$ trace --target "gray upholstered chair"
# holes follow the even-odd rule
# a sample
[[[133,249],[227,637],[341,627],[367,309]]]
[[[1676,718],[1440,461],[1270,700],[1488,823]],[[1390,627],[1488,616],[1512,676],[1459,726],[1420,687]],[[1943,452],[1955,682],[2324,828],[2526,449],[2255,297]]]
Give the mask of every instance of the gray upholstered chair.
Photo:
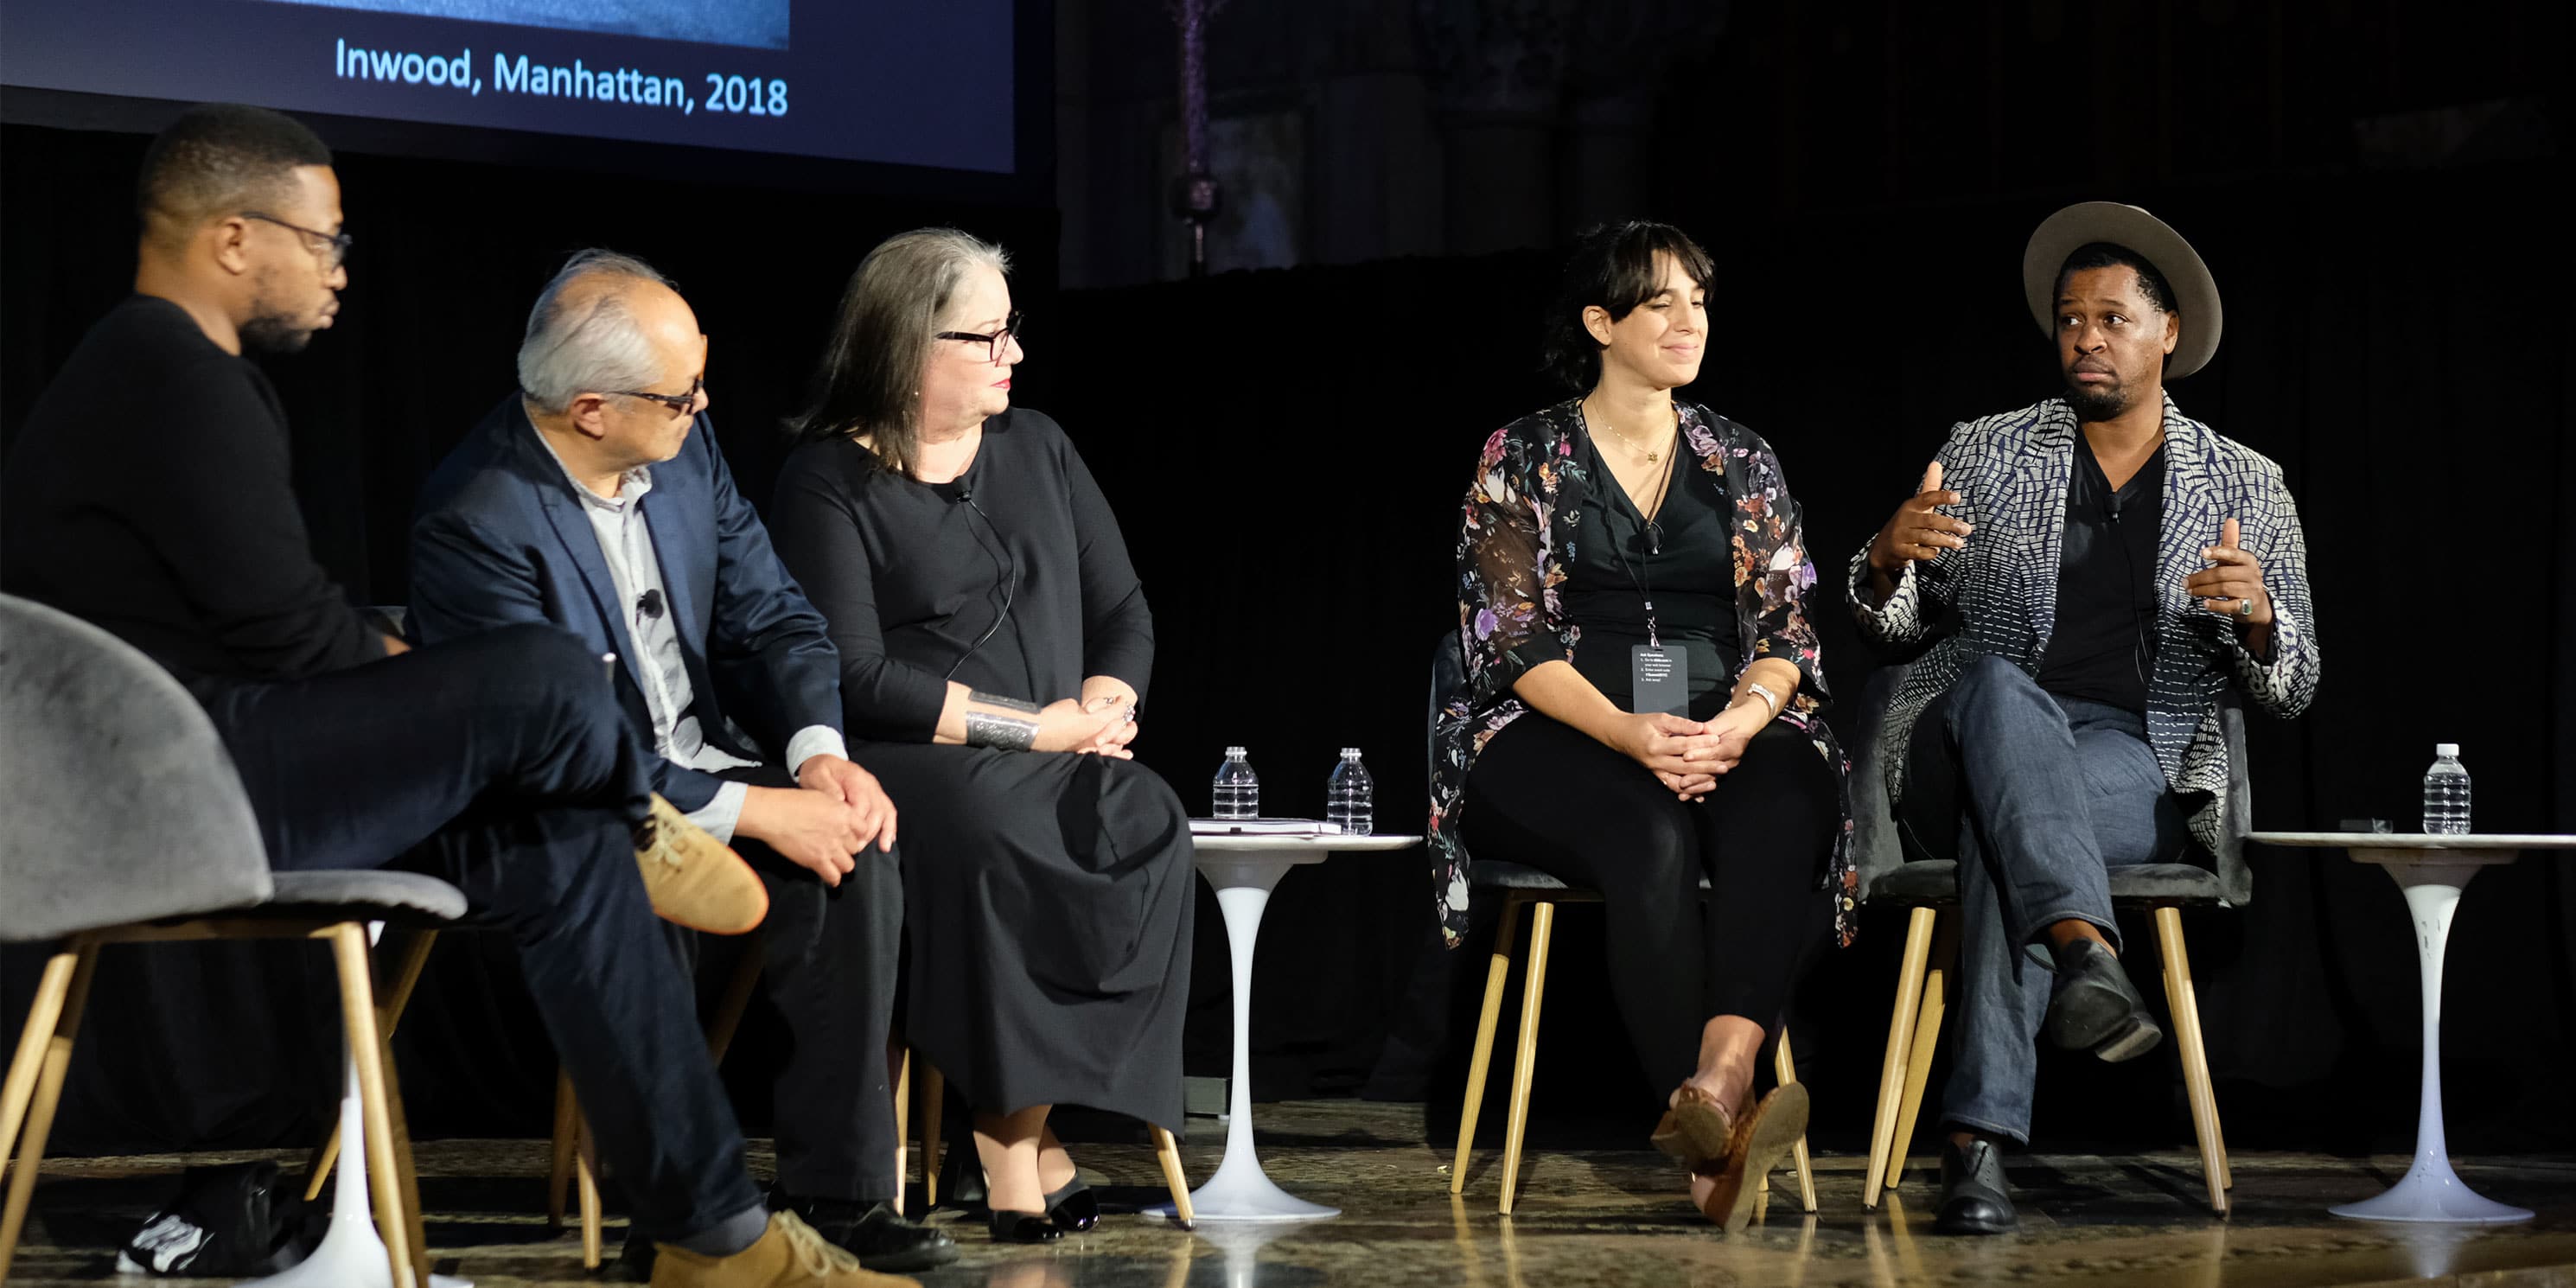
[[[1918,1117],[1950,992],[1955,989],[1957,864],[1924,856],[1893,817],[1883,772],[1886,749],[1878,738],[1879,725],[1906,667],[1890,666],[1874,675],[1862,694],[1862,732],[1850,785],[1862,901],[1908,905],[1911,913],[1885,1053],[1864,1193],[1864,1206],[1875,1207],[1883,1191],[1896,1188]],[[2220,702],[2219,718],[2232,772],[2224,831],[2211,867],[2187,863],[2147,864],[2111,869],[2108,884],[2116,908],[2151,910],[2162,955],[2164,985],[2213,1213],[2226,1215],[2232,1182],[2209,1074],[2180,914],[2184,906],[2242,907],[2251,901],[2251,874],[2243,853],[2243,838],[2251,829],[2244,714],[2232,692]]]
[[[1534,1067],[1554,911],[1559,904],[1600,902],[1599,892],[1574,887],[1538,869],[1495,858],[1480,858],[1469,863],[1469,880],[1476,897],[1502,899],[1465,1091],[1449,1187],[1453,1195],[1463,1194],[1507,980],[1519,909],[1530,907],[1531,921],[1497,1211],[1506,1216],[1513,1212]],[[1428,713],[1435,721],[1441,701],[1465,683],[1457,635],[1445,632],[1434,651]],[[1805,1213],[1818,1211],[1808,1143],[1803,1133],[1792,1150]],[[1783,1026],[1775,1044],[1775,1074],[1781,1083],[1797,1081],[1790,1040]],[[1706,876],[1700,878],[1703,893],[1709,888]]]
[[[343,1017],[363,1102],[370,1183],[395,1285],[426,1283],[428,1263],[392,1064],[382,1038],[366,922],[443,925],[466,911],[461,891],[426,875],[377,871],[272,872],[258,826],[229,756],[199,704],[157,664],[112,636],[66,614],[13,597],[0,598],[0,778],[13,786],[0,822],[0,942],[56,943],[0,1092],[0,1141],[15,1149],[15,1169],[0,1218],[0,1279],[5,1279],[24,1224],[100,949],[107,944],[259,938],[311,938],[329,943],[339,971]]]

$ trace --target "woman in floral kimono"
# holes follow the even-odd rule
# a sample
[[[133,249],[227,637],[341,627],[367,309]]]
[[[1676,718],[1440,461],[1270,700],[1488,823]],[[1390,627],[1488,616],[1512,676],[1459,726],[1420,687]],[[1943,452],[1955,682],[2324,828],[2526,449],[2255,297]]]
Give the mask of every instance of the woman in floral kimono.
[[[1453,945],[1465,935],[1468,851],[1529,865],[1603,895],[1611,990],[1647,1073],[1669,1097],[1653,1143],[1691,1168],[1694,1204],[1730,1232],[1748,1220],[1760,1179],[1805,1129],[1803,1087],[1752,1097],[1754,1060],[1817,943],[1848,939],[1854,886],[1842,789],[1845,761],[1819,714],[1826,695],[1805,600],[1816,582],[1795,504],[1769,446],[1751,431],[1671,394],[1698,378],[1706,339],[1710,260],[1684,233],[1638,221],[1586,234],[1550,318],[1549,365],[1584,395],[1517,420],[1486,441],[1464,507],[1457,569],[1467,684],[1446,699],[1437,723],[1432,817],[1441,917]]]

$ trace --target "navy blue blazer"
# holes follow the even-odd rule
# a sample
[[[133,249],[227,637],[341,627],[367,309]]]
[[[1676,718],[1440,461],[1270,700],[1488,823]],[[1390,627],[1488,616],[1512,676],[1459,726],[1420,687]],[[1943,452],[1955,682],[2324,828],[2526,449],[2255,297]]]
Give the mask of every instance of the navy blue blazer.
[[[673,460],[651,466],[652,487],[639,504],[657,555],[702,730],[711,745],[744,759],[778,765],[794,733],[815,724],[842,730],[837,655],[821,617],[782,565],[754,508],[740,495],[702,413]],[[416,511],[411,541],[411,619],[423,641],[433,643],[516,623],[551,623],[577,633],[593,651],[619,657],[615,691],[632,724],[649,743],[652,726],[625,617],[592,523],[564,470],[539,437],[514,391],[480,423],[429,478]],[[684,813],[706,806],[723,780],[655,757],[658,790]]]

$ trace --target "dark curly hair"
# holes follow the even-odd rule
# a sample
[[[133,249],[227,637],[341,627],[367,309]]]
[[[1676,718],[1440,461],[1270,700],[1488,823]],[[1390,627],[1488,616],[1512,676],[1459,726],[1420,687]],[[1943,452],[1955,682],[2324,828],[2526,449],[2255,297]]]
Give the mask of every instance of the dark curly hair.
[[[2141,294],[2148,305],[2161,313],[2177,313],[2176,303],[2170,286],[2152,263],[2134,251],[2114,243],[2094,242],[2083,245],[2071,252],[2058,273],[2054,288],[2056,297],[2063,296],[2070,278],[2076,272],[2119,266],[2131,267],[2136,273]]]
[[[1707,253],[1681,229],[1662,223],[1633,220],[1596,226],[1580,234],[1548,313],[1542,345],[1542,363],[1545,370],[1577,391],[1588,391],[1599,381],[1603,347],[1585,328],[1581,319],[1586,308],[1597,306],[1607,310],[1614,323],[1653,298],[1664,285],[1656,264],[1657,255],[1671,255],[1696,284],[1707,289],[1715,271]]]

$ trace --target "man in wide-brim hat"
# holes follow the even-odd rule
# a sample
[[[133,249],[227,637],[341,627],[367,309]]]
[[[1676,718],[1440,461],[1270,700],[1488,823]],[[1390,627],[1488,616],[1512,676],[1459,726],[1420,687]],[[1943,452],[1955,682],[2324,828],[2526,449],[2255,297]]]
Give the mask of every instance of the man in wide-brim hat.
[[[2228,812],[2229,763],[2217,712],[2230,693],[2278,717],[2303,712],[2320,678],[2302,535],[2292,499],[2274,462],[2182,415],[2164,385],[2199,370],[2214,356],[2223,327],[2219,295],[2206,263],[2176,231],[2138,207],[2093,201],[2057,211],[2030,238],[2022,269],[2029,309],[2057,350],[2064,391],[2032,406],[1955,426],[1916,491],[1849,564],[1850,599],[1863,633],[1884,646],[1930,646],[1904,676],[1880,729],[1889,794],[1902,825],[1929,854],[1959,860],[1957,1046],[1941,1109],[1946,1141],[1936,1228],[1949,1233],[2000,1233],[2018,1225],[1997,1153],[2002,1141],[2028,1143],[2038,1036],[2118,1062],[2150,1051],[2163,1037],[2123,967],[2106,874],[2111,865],[2188,861],[2193,841],[2214,853]]]

